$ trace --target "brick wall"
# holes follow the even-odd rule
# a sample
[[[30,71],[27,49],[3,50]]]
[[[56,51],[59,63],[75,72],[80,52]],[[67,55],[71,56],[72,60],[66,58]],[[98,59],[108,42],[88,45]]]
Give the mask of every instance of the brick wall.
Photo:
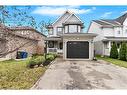
[[[6,42],[6,46],[7,47],[3,46],[4,47],[8,50],[9,53],[4,56],[6,58],[10,58],[8,59],[13,58],[15,59],[17,55],[17,51],[26,51],[28,54],[28,56],[32,56],[31,55],[36,53],[41,54],[45,53],[44,52],[44,39],[45,37],[39,33],[35,31],[31,30],[27,30],[28,29],[24,30],[17,30],[11,31],[11,33],[7,35],[6,40],[7,40]],[[25,32],[25,31],[29,32],[27,35]],[[23,31],[24,33],[24,34],[22,33]]]

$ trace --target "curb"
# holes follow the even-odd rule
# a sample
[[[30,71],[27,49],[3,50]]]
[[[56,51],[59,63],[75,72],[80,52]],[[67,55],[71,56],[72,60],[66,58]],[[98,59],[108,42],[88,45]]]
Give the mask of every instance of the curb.
[[[34,90],[35,86],[36,88],[41,79],[42,75],[41,76],[37,81],[30,89],[30,90]],[[47,70],[50,66],[50,65],[54,63],[56,59],[52,61],[47,67]],[[46,72],[46,71],[45,70],[45,72]],[[43,73],[43,75],[44,75],[44,74]]]

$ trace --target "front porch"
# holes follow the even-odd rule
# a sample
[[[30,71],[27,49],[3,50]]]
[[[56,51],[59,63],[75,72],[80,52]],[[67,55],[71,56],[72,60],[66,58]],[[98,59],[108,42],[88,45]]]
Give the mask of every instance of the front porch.
[[[63,54],[63,42],[61,38],[59,37],[50,37],[46,39],[47,43],[47,53],[52,53]]]
[[[127,42],[127,38],[122,38],[118,37],[114,38],[108,37],[108,39],[104,40],[103,41],[103,55],[106,56],[110,56],[110,53],[111,47],[114,41],[116,44],[118,49],[118,53],[119,52],[121,45],[122,42]]]

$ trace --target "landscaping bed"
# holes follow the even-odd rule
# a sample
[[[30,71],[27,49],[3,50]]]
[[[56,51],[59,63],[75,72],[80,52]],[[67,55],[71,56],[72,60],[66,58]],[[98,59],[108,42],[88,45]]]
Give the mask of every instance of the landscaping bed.
[[[37,55],[30,58],[25,59],[27,60],[18,60],[20,61],[13,60],[1,61],[0,64],[0,89],[28,89],[32,87],[40,77],[41,76],[42,76],[47,68],[48,63],[46,66],[43,66],[43,64],[46,60],[44,56],[40,55]],[[49,56],[53,56],[55,55],[49,54],[48,55],[49,59],[52,59],[50,62],[55,59],[55,57],[53,59]],[[37,66],[34,65],[31,69],[30,64],[34,64],[39,65]],[[34,63],[31,63],[32,62]]]
[[[108,62],[113,64],[118,65],[118,66],[127,68],[127,61],[123,61],[118,59],[114,59],[109,57],[106,57],[96,56],[97,59],[100,59]]]
[[[52,61],[57,57],[56,54],[49,53],[43,56],[37,55],[33,55],[28,62],[27,67],[32,68],[42,66],[46,66],[50,64],[51,62]]]

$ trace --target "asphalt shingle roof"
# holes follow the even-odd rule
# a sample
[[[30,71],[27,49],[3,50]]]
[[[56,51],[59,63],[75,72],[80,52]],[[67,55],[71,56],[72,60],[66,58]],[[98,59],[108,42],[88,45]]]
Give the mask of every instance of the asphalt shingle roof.
[[[101,20],[109,23],[113,25],[120,25],[120,23],[115,20],[107,20],[103,19]]]
[[[103,26],[107,25],[105,26],[107,26],[111,25],[109,26],[122,26],[124,21],[125,21],[127,17],[127,13],[125,13],[125,14],[115,19],[107,19],[93,20],[93,21]]]
[[[122,25],[123,25],[123,23],[127,17],[127,13],[125,13],[125,14],[121,16],[116,19],[114,19]]]
[[[101,25],[110,25],[110,24],[103,22],[99,20],[92,20],[95,22]]]

